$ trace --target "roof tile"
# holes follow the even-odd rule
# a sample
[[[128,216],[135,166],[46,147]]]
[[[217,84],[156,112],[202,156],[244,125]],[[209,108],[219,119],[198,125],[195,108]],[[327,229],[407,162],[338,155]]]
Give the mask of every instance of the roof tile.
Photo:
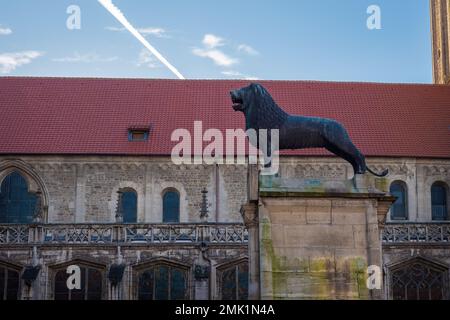
[[[203,130],[214,128],[222,130],[244,128],[244,116],[232,110],[229,95],[230,90],[248,85],[249,81],[211,80],[167,80],[10,77],[1,77],[0,82],[0,154],[83,154],[136,155],[169,155],[176,142],[171,142],[171,133],[177,128],[185,128],[193,132],[193,123],[197,120],[203,121]],[[450,158],[450,86],[409,84],[354,83],[300,81],[260,81],[270,92],[279,105],[292,114],[333,118],[344,124],[355,144],[368,156],[417,157]],[[127,131],[130,127],[149,123],[152,133],[147,143],[130,143],[127,138]],[[283,152],[289,155],[329,155],[324,149],[310,149]]]

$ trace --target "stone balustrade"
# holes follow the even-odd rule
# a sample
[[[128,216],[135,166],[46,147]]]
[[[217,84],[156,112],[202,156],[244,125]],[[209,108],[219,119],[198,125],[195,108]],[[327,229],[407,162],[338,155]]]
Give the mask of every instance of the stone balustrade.
[[[384,245],[405,243],[406,244],[416,243],[433,244],[431,243],[440,244],[450,244],[450,222],[444,222],[440,223],[389,223],[385,225],[382,235],[382,241]]]
[[[25,244],[36,245],[144,245],[161,244],[194,245],[203,243],[232,245],[247,244],[248,240],[248,232],[244,224],[218,223],[210,223],[208,224],[49,224],[23,225],[6,224],[0,225],[0,245],[21,245]]]
[[[208,224],[39,224],[35,225],[13,224],[0,224],[0,245],[31,244],[49,245],[54,244],[94,245],[96,244],[107,245],[128,244],[126,245],[141,244],[199,244],[203,242],[218,244],[248,244],[248,230],[243,224],[221,223],[212,223]],[[384,227],[382,233],[383,244],[414,243],[450,243],[450,222],[440,223],[387,223]]]

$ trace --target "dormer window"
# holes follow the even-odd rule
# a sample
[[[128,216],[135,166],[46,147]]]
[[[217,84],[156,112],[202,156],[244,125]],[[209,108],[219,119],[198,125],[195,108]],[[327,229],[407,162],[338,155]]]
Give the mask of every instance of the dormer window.
[[[128,133],[128,140],[132,142],[143,142],[148,141],[149,135],[149,128],[135,127],[131,128],[129,128]]]

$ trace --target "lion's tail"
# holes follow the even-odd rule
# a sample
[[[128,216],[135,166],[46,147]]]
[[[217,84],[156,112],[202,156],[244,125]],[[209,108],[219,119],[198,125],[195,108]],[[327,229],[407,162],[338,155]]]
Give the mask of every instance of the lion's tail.
[[[381,173],[377,173],[373,171],[368,167],[367,166],[367,171],[374,175],[378,177],[384,177],[388,175],[389,174],[389,170],[387,169],[386,169]]]

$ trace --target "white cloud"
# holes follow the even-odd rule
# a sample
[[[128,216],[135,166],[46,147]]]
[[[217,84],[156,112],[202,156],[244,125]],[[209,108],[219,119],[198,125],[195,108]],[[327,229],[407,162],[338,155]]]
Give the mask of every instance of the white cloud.
[[[118,59],[119,58],[115,56],[111,57],[102,57],[98,54],[94,53],[81,54],[77,52],[75,52],[73,56],[69,56],[65,57],[52,59],[52,61],[58,62],[79,63],[84,63],[105,62],[110,62],[114,61]]]
[[[211,34],[205,34],[202,41],[204,48],[194,48],[192,51],[194,55],[201,57],[210,59],[217,65],[225,67],[228,67],[238,63],[238,59],[231,57],[223,52],[216,47],[224,46],[224,39],[215,35]]]
[[[224,40],[221,38],[212,34],[206,34],[203,39],[203,41],[202,41],[205,46],[206,47],[210,49],[216,48],[224,45]]]
[[[243,52],[249,55],[259,55],[259,52],[250,46],[245,44],[242,44],[238,46],[238,50],[239,52]]]
[[[154,57],[148,50],[142,49],[139,55],[138,59],[137,66],[145,66],[149,68],[158,68],[157,60]]]
[[[224,47],[227,42],[226,40],[220,37],[213,34],[205,34],[202,41],[203,47],[201,48],[193,48],[192,53],[197,56],[210,59],[217,65],[222,67],[227,70],[221,72],[224,76],[235,79],[258,80],[257,77],[245,75],[238,71],[233,70],[229,70],[230,67],[240,62],[238,59],[229,55],[225,54],[219,47]],[[249,55],[257,55],[260,53],[250,46],[245,44],[240,44],[237,48],[238,52],[243,52]]]
[[[145,27],[141,28],[136,28],[137,31],[145,36],[150,35],[160,38],[169,38],[165,29],[161,28],[151,27]],[[105,27],[106,30],[120,32],[126,31],[127,30],[123,27]]]
[[[216,65],[228,67],[235,64],[239,61],[237,59],[230,57],[221,51],[219,50],[210,50],[206,49],[194,48],[192,52],[197,56],[211,59]]]
[[[33,59],[35,59],[43,55],[43,52],[35,51],[21,51],[23,52],[6,53],[0,54],[0,73],[4,74],[9,73],[14,70],[18,67],[31,63]]]
[[[4,28],[0,27],[0,35],[8,35],[12,33],[12,29],[8,28]]]
[[[238,71],[230,70],[225,70],[227,71],[222,71],[222,74],[228,77],[235,79],[254,80],[259,80],[259,78],[257,77],[245,75]]]

